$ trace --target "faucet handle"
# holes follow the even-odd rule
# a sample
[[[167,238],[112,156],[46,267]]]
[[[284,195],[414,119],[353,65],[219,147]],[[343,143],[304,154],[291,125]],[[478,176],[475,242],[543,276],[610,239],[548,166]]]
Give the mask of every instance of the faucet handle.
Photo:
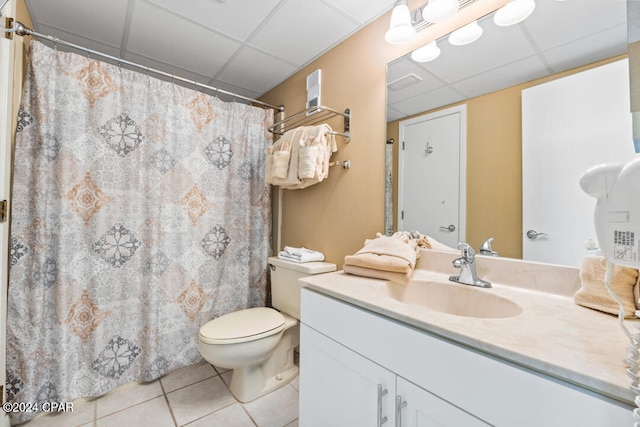
[[[470,260],[473,260],[475,257],[475,252],[471,246],[467,243],[465,242],[459,241],[457,245],[460,250],[461,248],[461,256]]]
[[[479,253],[483,255],[498,256],[498,253],[492,249],[492,247],[491,242],[495,239],[491,237],[490,236],[479,248]]]

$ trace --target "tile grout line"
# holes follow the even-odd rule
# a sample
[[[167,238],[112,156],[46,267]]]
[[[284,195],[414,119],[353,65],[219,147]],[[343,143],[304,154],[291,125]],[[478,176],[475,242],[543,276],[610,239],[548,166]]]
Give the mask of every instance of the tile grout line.
[[[178,427],[178,424],[172,408],[170,403],[168,399],[167,392],[166,394],[164,386],[162,383],[161,379],[158,379],[158,380],[160,384],[163,395],[173,421],[175,426]]]
[[[229,391],[236,401],[241,407],[242,409],[249,418],[252,423],[257,427],[259,427],[257,423],[246,408],[244,403],[239,401],[233,394],[230,389],[230,384],[227,384],[227,383],[222,376],[222,374],[219,374],[220,378]],[[214,367],[217,373],[218,372],[216,368]]]

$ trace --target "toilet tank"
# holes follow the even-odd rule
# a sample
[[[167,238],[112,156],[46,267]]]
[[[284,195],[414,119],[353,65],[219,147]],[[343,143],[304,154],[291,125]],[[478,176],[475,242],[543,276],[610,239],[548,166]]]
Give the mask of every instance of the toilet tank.
[[[271,284],[272,306],[278,310],[298,319],[300,318],[300,292],[303,285],[298,279],[317,274],[336,271],[338,267],[334,264],[325,262],[313,262],[299,263],[280,259],[276,257],[268,257],[268,264],[270,265],[271,279]]]

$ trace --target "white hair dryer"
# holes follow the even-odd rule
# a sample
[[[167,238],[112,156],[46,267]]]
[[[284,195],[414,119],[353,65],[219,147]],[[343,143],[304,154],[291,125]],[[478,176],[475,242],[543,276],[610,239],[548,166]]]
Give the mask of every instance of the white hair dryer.
[[[632,380],[630,388],[634,391],[636,408],[633,413],[635,427],[640,427],[640,378],[638,374],[640,353],[640,331],[632,335],[623,323],[624,311],[617,296],[613,292],[610,287],[614,264],[632,268],[640,268],[640,157],[628,163],[619,164],[598,165],[586,171],[580,179],[580,186],[588,194],[597,199],[594,216],[595,228],[601,251],[608,262],[605,283],[611,296],[620,306],[619,320],[621,328],[630,341],[629,350],[630,354],[625,360],[628,375]],[[640,330],[640,323],[635,323],[636,328]],[[636,316],[640,315],[640,311],[636,311]]]
[[[640,268],[640,157],[626,164],[616,164],[598,165],[586,171],[580,179],[580,186],[588,194],[597,199],[594,216],[595,228],[601,251],[606,259],[612,263],[633,268]]]

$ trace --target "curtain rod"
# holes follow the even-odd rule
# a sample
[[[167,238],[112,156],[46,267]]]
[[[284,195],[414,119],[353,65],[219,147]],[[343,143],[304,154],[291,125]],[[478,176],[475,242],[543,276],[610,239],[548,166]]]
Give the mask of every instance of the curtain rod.
[[[228,95],[258,104],[262,106],[270,108],[280,112],[284,112],[284,105],[276,106],[254,99],[221,89],[203,84],[199,83],[195,80],[191,80],[140,64],[120,58],[66,41],[60,39],[55,37],[39,33],[25,26],[21,23],[16,21],[11,28],[1,27],[6,33],[13,32],[17,35],[22,36],[28,35],[46,39],[56,44],[60,44],[92,54],[113,60],[120,64],[125,64],[145,70],[148,73],[158,74],[172,79],[181,81],[192,85]]]

